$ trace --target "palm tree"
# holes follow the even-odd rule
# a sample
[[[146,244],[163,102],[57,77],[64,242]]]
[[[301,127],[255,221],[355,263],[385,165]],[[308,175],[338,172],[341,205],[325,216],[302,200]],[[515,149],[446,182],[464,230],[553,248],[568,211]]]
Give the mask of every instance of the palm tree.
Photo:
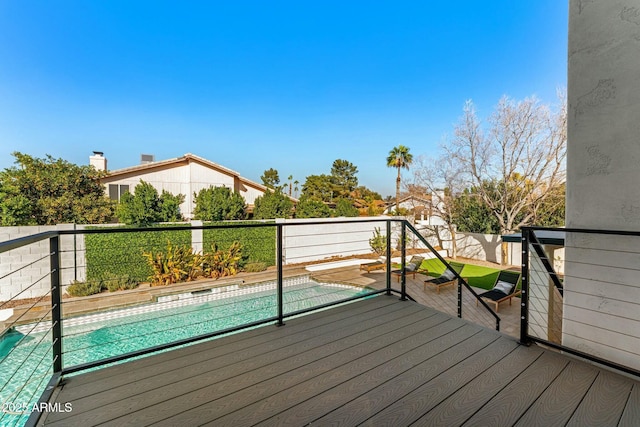
[[[296,199],[298,194],[299,189],[298,187],[299,183],[298,179],[297,181],[296,179],[294,182],[294,192]]]
[[[291,175],[288,176],[289,186],[289,197],[293,196],[292,195],[292,182],[293,176]]]
[[[413,158],[412,154],[409,153],[409,148],[403,145],[399,145],[391,150],[387,159],[387,166],[397,168],[396,191],[396,212],[399,212],[399,199],[401,179],[401,168],[409,169],[410,164],[411,165]]]

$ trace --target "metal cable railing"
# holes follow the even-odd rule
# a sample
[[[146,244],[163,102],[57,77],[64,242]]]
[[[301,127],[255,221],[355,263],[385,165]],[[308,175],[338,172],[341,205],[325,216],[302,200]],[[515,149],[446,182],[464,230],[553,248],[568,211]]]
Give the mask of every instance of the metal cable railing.
[[[284,324],[285,319],[312,311],[383,293],[398,293],[402,299],[411,299],[403,275],[396,290],[391,284],[391,254],[406,253],[407,233],[403,220],[394,219],[372,220],[316,221],[245,224],[214,224],[187,228],[172,226],[159,229],[103,228],[55,231],[0,244],[0,253],[23,248],[30,244],[49,245],[48,252],[15,267],[0,279],[5,279],[13,274],[24,274],[48,260],[47,273],[35,278],[28,288],[17,291],[14,300],[29,296],[36,290],[42,293],[16,314],[6,326],[13,331],[19,328],[23,336],[17,337],[3,357],[3,362],[19,355],[25,361],[8,374],[11,382],[20,381],[20,394],[31,400],[37,396],[46,401],[48,394],[41,394],[43,385],[50,389],[61,376],[177,347],[268,323]],[[102,288],[118,287],[121,272],[137,271],[135,281],[148,280],[151,273],[142,254],[167,249],[166,239],[195,251],[215,247],[226,248],[244,233],[253,235],[259,247],[248,250],[272,269],[261,274],[272,277],[273,283],[264,290],[253,291],[244,285],[225,295],[229,299],[213,297],[208,302],[200,284],[193,292],[189,300],[175,287],[179,304],[172,304],[171,298],[153,303],[154,308],[143,316],[135,310],[150,301],[131,300],[137,307],[120,308],[133,314],[121,315],[104,303],[101,311],[108,313],[111,330],[96,328],[97,323],[105,320],[98,314],[86,315],[87,308],[100,312],[88,301],[96,301],[111,295]],[[288,286],[284,276],[285,262],[295,264],[348,258],[352,255],[366,260],[372,258],[372,235],[376,227],[384,244],[378,251],[386,253],[385,287],[375,290],[353,287],[348,293],[342,283],[324,284],[310,282]],[[99,282],[98,292],[106,292],[89,298],[63,298],[63,288],[90,280]],[[125,295],[136,295],[138,291],[118,294],[117,304],[128,305]],[[410,246],[422,245],[419,236],[411,241]],[[12,300],[0,302],[0,308],[15,304]],[[213,295],[217,287],[212,280],[212,287],[204,290]],[[40,289],[48,278],[50,282],[45,293]],[[261,294],[268,294],[267,300],[260,300]],[[403,255],[399,265],[404,266],[406,261]],[[233,323],[217,324],[233,318]],[[247,303],[239,307],[237,299]],[[433,250],[427,243],[425,250]],[[248,249],[252,242],[245,242]]]
[[[41,256],[31,254],[30,246],[38,246],[49,237],[50,232],[29,238],[22,238],[23,246],[16,247],[13,241],[0,243],[0,252],[12,268],[10,272],[0,277],[5,294],[14,294],[0,303],[4,321],[0,321],[0,400],[3,404],[4,411],[0,414],[0,425],[21,425],[26,421],[30,406],[35,404],[44,390],[42,382],[49,379],[53,370],[53,348],[55,344],[51,339],[51,332],[56,323],[52,320],[51,291],[48,281],[53,273],[49,262],[51,253]],[[47,292],[42,292],[43,283],[46,283]],[[19,284],[19,290],[14,289],[18,286],[11,284]]]
[[[440,261],[445,268],[450,270],[454,275],[457,280],[457,284],[458,290],[456,298],[457,310],[457,316],[461,318],[468,318],[482,324],[487,324],[485,317],[493,320],[493,326],[496,330],[500,330],[500,318],[470,286],[467,282],[433,247],[410,223],[404,221],[404,226],[409,229],[412,234]],[[473,300],[473,304],[469,303]]]
[[[640,289],[636,278],[640,276],[640,232],[565,228],[525,227],[523,231],[523,292],[521,341],[525,343],[537,342],[640,376],[640,334],[638,330],[640,306]]]

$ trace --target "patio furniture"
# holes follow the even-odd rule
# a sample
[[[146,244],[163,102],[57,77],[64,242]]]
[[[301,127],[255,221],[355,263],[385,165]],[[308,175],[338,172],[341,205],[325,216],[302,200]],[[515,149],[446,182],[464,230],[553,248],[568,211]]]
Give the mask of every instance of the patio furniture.
[[[517,286],[520,280],[521,274],[522,273],[514,271],[504,270],[500,272],[492,289],[486,292],[479,294],[479,297],[483,298],[486,302],[495,304],[495,312],[498,312],[499,306],[500,303],[508,300],[510,305],[512,304],[512,298],[521,294],[521,292]],[[478,305],[478,301],[476,301],[476,305]]]
[[[424,261],[424,257],[418,256],[413,256],[405,266],[405,275],[411,274],[414,279],[417,272],[423,273],[428,273],[428,270],[421,270],[420,267],[423,261]],[[398,283],[402,274],[402,269],[397,269],[390,272],[397,277]]]
[[[369,262],[361,264],[360,265],[359,270],[363,270],[367,272],[370,272],[375,270],[382,269],[384,270],[386,267],[386,261],[377,260],[375,261]]]
[[[441,287],[449,286],[453,286],[457,281],[456,273],[460,275],[465,264],[451,262],[450,264],[450,268],[448,268],[438,277],[430,279],[424,281],[424,291],[426,291],[427,284],[430,285],[435,286],[437,294],[439,292]]]

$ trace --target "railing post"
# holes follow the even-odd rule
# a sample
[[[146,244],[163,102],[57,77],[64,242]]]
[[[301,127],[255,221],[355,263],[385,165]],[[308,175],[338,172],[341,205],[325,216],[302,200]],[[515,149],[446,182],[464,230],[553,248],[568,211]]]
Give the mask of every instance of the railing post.
[[[53,357],[53,369],[54,373],[60,373],[63,367],[62,354],[62,320],[61,297],[61,290],[60,288],[61,280],[59,244],[60,240],[59,234],[49,239],[50,249],[51,287],[52,321]]]
[[[391,232],[391,228],[392,224],[391,220],[387,220],[386,241],[387,242],[386,249],[386,282],[387,290],[386,295],[391,295],[391,236],[392,236]]]
[[[401,296],[400,300],[404,301],[407,300],[406,293],[406,274],[405,270],[406,264],[406,230],[405,223],[404,219],[401,223],[402,226],[401,231]]]
[[[457,287],[457,313],[459,318],[462,318],[462,284],[460,280],[458,278],[457,282],[458,286]]]
[[[520,344],[529,345],[530,341],[528,337],[529,300],[528,296],[529,280],[529,235],[532,231],[523,227],[521,232],[522,236],[522,251],[521,249],[522,255],[521,286],[521,314],[520,337]]]
[[[276,223],[277,231],[277,256],[276,254],[277,262],[277,305],[278,315],[277,326],[284,326],[283,317],[283,223]]]

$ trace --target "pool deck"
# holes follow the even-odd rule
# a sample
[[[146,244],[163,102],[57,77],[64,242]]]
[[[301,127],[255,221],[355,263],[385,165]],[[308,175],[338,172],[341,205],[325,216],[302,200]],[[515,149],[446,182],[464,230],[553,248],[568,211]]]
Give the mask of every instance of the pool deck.
[[[536,346],[520,346],[514,338],[410,301],[400,301],[397,296],[379,296],[288,320],[283,327],[267,326],[68,378],[54,394],[54,402],[73,404],[71,413],[48,413],[39,424],[50,426],[106,426],[179,425],[245,426],[364,425],[378,426],[435,425],[453,426],[468,425],[520,425],[633,426],[640,417],[640,382]]]

